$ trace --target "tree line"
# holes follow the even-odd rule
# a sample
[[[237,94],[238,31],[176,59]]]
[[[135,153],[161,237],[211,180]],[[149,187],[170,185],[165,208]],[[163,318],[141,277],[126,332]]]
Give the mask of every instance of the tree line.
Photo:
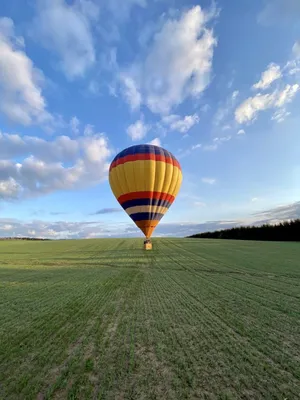
[[[295,220],[282,222],[274,225],[264,224],[260,226],[244,226],[210,232],[206,232],[193,235],[187,237],[192,238],[203,238],[224,239],[247,240],[270,241],[300,241],[300,218]]]
[[[40,238],[24,237],[0,237],[0,240],[22,240],[39,241],[43,241],[52,240],[50,239],[44,238]]]

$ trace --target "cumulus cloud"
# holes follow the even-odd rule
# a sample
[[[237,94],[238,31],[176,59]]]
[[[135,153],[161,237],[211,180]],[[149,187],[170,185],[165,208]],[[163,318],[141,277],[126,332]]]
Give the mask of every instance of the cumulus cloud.
[[[237,134],[238,135],[245,135],[245,130],[242,129],[238,131]]]
[[[179,18],[168,18],[152,38],[151,44],[143,60],[135,62],[131,68],[122,73],[121,83],[125,89],[125,99],[132,105],[131,97],[134,99],[133,104],[144,103],[154,113],[169,114],[170,110],[183,102],[186,98],[199,96],[209,84],[212,65],[213,52],[216,42],[213,31],[206,26],[213,13],[207,13],[198,5],[181,14]],[[128,96],[128,85],[129,89],[130,96]]]
[[[5,180],[0,180],[0,198],[3,199],[8,199],[15,198],[18,194],[19,193],[21,188],[18,183],[11,177]]]
[[[216,180],[215,178],[211,178],[205,177],[201,179],[202,182],[207,184],[211,185],[215,184]]]
[[[142,119],[138,120],[133,124],[131,125],[127,128],[127,133],[133,141],[138,141],[144,138],[149,130],[149,126],[145,125]]]
[[[79,151],[80,145],[86,140],[82,138],[74,140],[66,136],[57,136],[53,141],[47,141],[38,137],[32,136],[21,136],[17,134],[0,133],[0,160],[6,160],[16,158],[20,158],[29,154],[48,163],[52,161],[58,162],[62,160],[66,162],[70,162],[75,161]]]
[[[253,85],[253,89],[260,89],[264,90],[271,86],[272,83],[282,77],[282,74],[280,66],[274,63],[272,63],[268,66],[267,70],[262,73],[261,78],[257,83]]]
[[[87,0],[76,0],[73,4],[69,4],[62,0],[38,0],[37,3],[36,15],[32,24],[32,36],[38,38],[39,43],[56,55],[58,60],[60,69],[62,70],[67,78],[72,79],[84,76],[87,71],[94,63],[96,59],[92,30],[92,24],[97,18],[99,12],[99,8],[93,1]]]
[[[99,133],[89,136],[84,136],[74,139],[64,136],[59,136],[50,141],[31,136],[22,136],[15,134],[0,133],[0,191],[2,199],[21,198],[41,195],[56,191],[80,188],[99,183],[106,178],[109,165],[108,158],[111,154],[107,139],[104,135]],[[19,162],[13,161],[17,158]]]
[[[282,107],[286,104],[292,101],[297,92],[299,91],[300,87],[298,84],[293,84],[295,85],[286,85],[286,86],[282,91],[278,92],[275,101],[275,107]]]
[[[186,116],[182,118],[178,115],[172,114],[171,115],[163,117],[162,120],[163,123],[168,126],[171,131],[177,131],[181,133],[185,133],[191,129],[194,125],[199,123],[199,118],[197,114],[189,115]]]
[[[268,94],[263,95],[259,93],[257,96],[251,97],[247,99],[236,109],[235,114],[235,118],[238,123],[242,123],[250,121],[256,118],[257,114],[261,111],[274,107],[275,97],[274,93]]]
[[[161,140],[159,138],[155,138],[149,142],[149,144],[157,146],[161,146]]]
[[[32,62],[23,50],[24,38],[15,36],[13,20],[6,18],[0,18],[0,72],[0,89],[1,93],[0,100],[0,111],[12,121],[25,125],[29,125],[37,123],[46,123],[51,121],[52,117],[46,110],[46,102],[42,94],[41,84],[43,80],[42,72],[35,68]]]
[[[274,63],[270,63],[265,71],[261,75],[260,80],[252,86],[252,89],[263,91],[271,87],[270,86],[275,82],[279,81],[276,86],[275,90],[264,94],[260,92],[253,96],[248,98],[237,107],[235,111],[235,120],[240,124],[254,121],[260,112],[266,110],[273,110],[274,112],[271,119],[281,123],[291,113],[286,110],[287,104],[292,102],[300,87],[293,75],[300,73],[300,56],[298,60],[297,54],[300,49],[300,45],[297,41],[292,48],[292,58],[282,67]],[[287,84],[287,82],[292,82],[292,78],[296,83]]]
[[[290,85],[288,83],[282,91],[276,90],[273,92],[268,94],[264,94],[258,93],[256,96],[247,98],[236,110],[235,113],[235,118],[238,123],[250,122],[256,119],[259,112],[269,109],[275,108],[280,108],[291,102],[300,88],[299,84]]]

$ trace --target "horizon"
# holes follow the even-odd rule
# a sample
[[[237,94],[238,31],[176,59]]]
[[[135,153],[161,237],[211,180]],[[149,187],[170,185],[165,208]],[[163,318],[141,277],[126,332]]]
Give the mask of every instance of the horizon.
[[[59,239],[144,237],[115,199],[108,182],[108,167],[119,151],[131,146],[145,143],[160,146],[172,153],[180,163],[183,175],[182,187],[175,201],[154,232],[154,237],[182,237],[203,232],[300,218],[299,188],[300,184],[299,129],[300,79],[300,5],[296,0],[263,0],[246,4],[226,4],[225,0],[215,1],[172,1],[124,0],[121,6],[115,0],[102,4],[96,0],[25,0],[20,7],[18,0],[0,5],[0,46],[2,57],[0,61],[0,86],[2,93],[0,104],[0,237],[22,236]]]

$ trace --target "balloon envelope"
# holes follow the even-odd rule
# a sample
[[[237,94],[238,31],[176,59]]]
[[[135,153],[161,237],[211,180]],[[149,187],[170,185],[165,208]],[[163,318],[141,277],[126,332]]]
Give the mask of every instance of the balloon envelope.
[[[112,191],[122,207],[147,238],[150,238],[154,230],[161,219],[174,201],[179,191],[182,180],[182,174],[180,164],[170,152],[158,146],[150,145],[136,145],[125,149],[116,156],[110,165],[109,176],[109,180]]]

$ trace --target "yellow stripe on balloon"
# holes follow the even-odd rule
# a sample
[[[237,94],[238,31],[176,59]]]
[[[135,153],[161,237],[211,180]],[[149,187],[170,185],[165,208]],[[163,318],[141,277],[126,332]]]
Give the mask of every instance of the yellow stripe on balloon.
[[[164,177],[165,177],[167,166],[169,165],[172,167],[169,163],[160,162],[159,166],[158,164],[155,171],[155,183],[156,181],[155,187],[155,191],[161,193],[159,192],[163,192]],[[155,205],[157,206],[154,206],[153,213],[158,213],[159,206]]]
[[[173,195],[179,191],[182,173],[178,167],[171,164],[159,161],[149,160],[139,160],[137,161],[129,162],[117,166],[110,171],[109,179],[113,192],[117,198],[127,193],[142,191],[153,191],[167,193]],[[179,175],[181,178],[179,181]]]

